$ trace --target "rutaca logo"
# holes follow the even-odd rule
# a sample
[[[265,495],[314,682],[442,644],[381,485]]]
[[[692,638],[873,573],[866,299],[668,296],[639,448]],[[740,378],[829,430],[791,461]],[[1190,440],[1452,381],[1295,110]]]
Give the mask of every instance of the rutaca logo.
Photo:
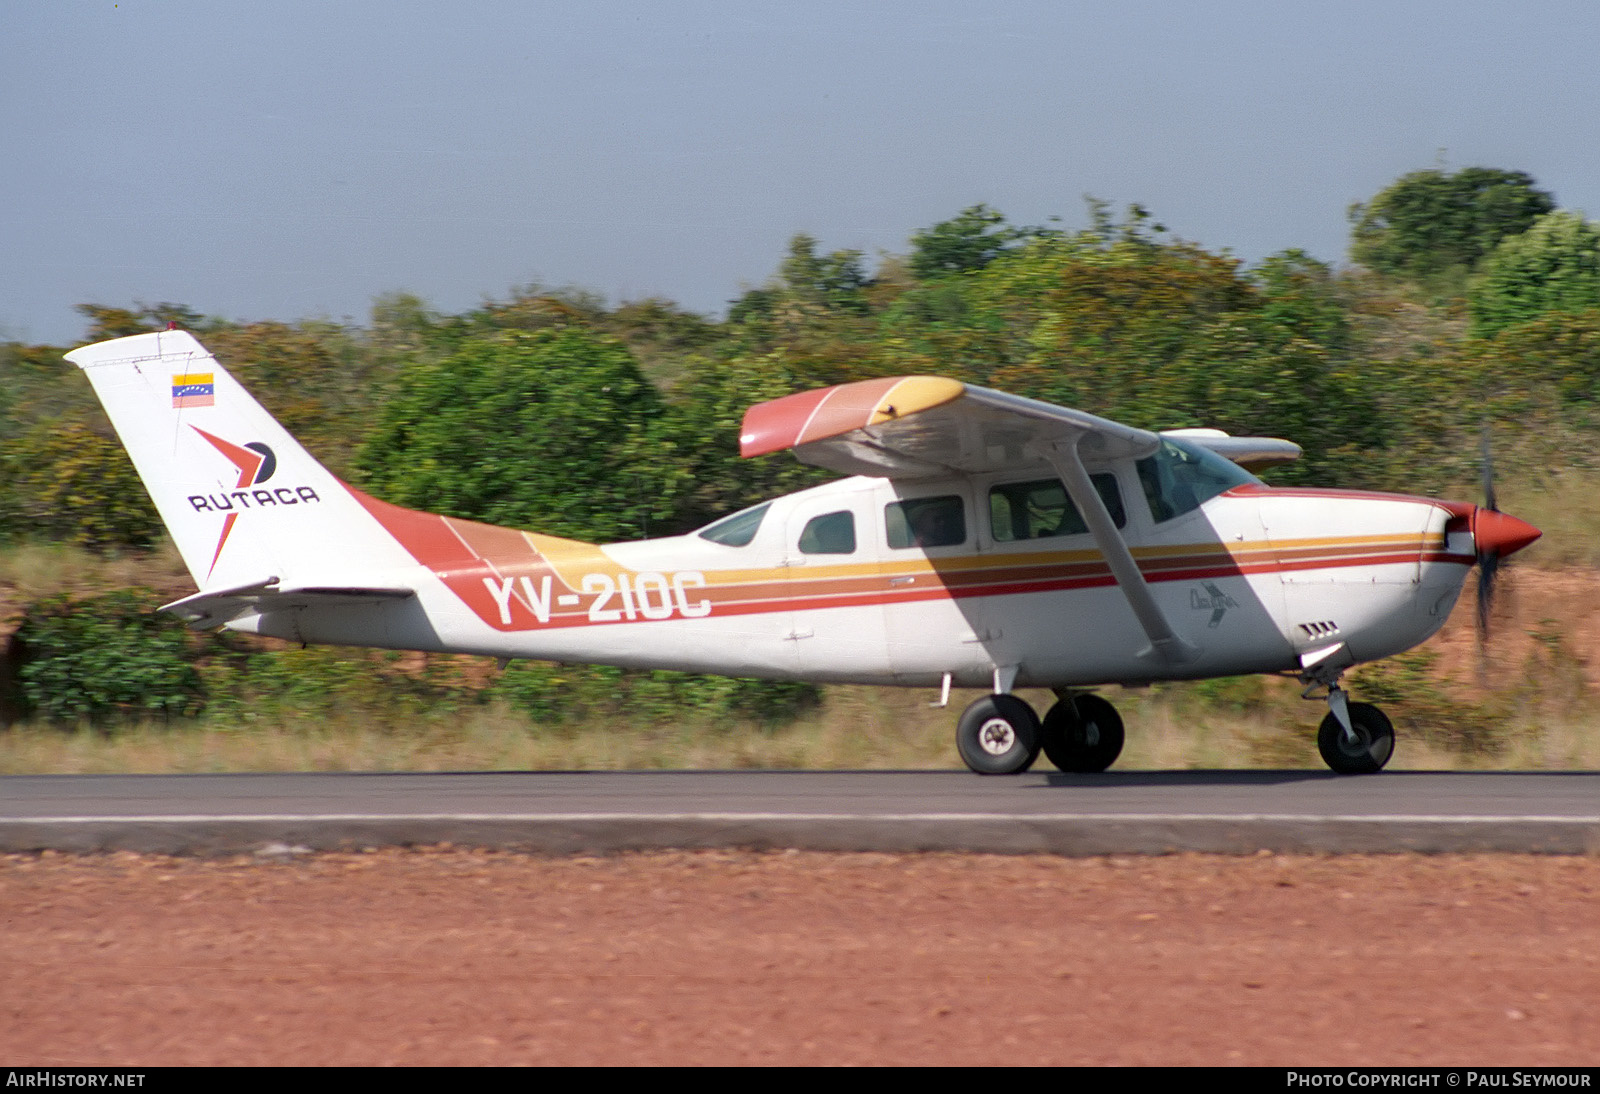
[[[214,493],[189,495],[188,500],[195,511],[220,513],[224,520],[211,564],[213,571],[241,511],[320,502],[319,498],[312,486],[263,486],[277,471],[277,459],[272,449],[263,442],[249,442],[241,446],[192,426],[195,432],[232,463],[238,474],[236,489]]]
[[[251,482],[252,485],[262,483],[270,479],[276,470],[276,458],[270,447],[262,442],[249,442],[244,447],[248,450],[256,453],[261,457],[261,461]]]

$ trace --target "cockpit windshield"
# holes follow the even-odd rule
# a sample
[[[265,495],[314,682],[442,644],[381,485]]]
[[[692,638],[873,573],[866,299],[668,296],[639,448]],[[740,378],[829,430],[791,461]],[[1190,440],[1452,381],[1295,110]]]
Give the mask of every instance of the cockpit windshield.
[[[1139,479],[1154,519],[1160,523],[1196,509],[1206,501],[1236,486],[1261,482],[1256,477],[1230,461],[1200,446],[1165,437],[1155,455],[1136,462]]]
[[[712,523],[698,532],[699,537],[712,542],[733,547],[744,547],[753,541],[771,504],[767,502],[741,511]]]

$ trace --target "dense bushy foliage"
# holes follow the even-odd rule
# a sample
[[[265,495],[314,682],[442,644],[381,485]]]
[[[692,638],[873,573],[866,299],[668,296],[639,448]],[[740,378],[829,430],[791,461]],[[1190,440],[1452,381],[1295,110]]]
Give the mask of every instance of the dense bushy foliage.
[[[9,650],[23,712],[56,722],[104,725],[153,717],[168,718],[198,713],[205,701],[187,630],[176,618],[156,612],[161,599],[150,589],[129,589],[87,598],[52,597],[27,609]]]
[[[162,524],[121,444],[105,431],[81,421],[39,424],[21,435],[8,439],[0,453],[0,520],[5,523],[6,538],[14,540],[50,540],[98,550],[127,547],[144,548],[154,543],[162,533]]]
[[[358,464],[364,486],[387,500],[415,508],[578,539],[607,540],[641,537],[658,507],[660,484],[651,481],[651,427],[662,414],[662,399],[623,345],[582,326],[530,332],[511,330],[469,336],[444,360],[416,365],[402,372],[360,453]]]
[[[1549,312],[1576,313],[1600,308],[1600,226],[1573,212],[1559,211],[1540,218],[1525,233],[1504,239],[1486,258],[1468,296],[1475,334],[1491,336],[1510,326],[1535,319]]]

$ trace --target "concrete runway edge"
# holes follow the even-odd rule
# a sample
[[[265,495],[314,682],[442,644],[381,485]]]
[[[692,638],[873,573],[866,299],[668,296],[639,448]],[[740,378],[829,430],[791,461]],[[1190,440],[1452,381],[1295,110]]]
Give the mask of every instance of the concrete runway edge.
[[[566,854],[678,849],[795,849],[833,851],[1038,853],[1074,856],[1192,852],[1246,854],[1264,851],[1291,853],[1600,853],[1600,816],[1345,816],[1296,814],[1160,815],[1114,814],[1010,815],[957,814],[641,813],[604,814],[374,814],[150,815],[125,818],[54,816],[0,819],[0,851],[92,853],[127,851],[181,855],[276,854],[402,846],[446,845]]]

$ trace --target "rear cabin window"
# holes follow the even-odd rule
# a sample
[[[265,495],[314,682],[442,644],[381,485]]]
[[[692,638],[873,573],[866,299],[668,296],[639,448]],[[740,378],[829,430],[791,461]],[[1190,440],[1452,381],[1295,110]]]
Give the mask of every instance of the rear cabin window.
[[[1086,534],[1088,527],[1060,480],[1052,478],[993,486],[990,491],[991,531],[995,542],[1007,542]],[[1116,478],[1111,472],[1091,475],[1091,481],[1118,529],[1125,525],[1126,517]]]
[[[1206,501],[1236,486],[1260,481],[1244,469],[1206,449],[1165,438],[1155,455],[1137,462],[1136,467],[1141,486],[1154,520],[1159,523],[1195,510]]]
[[[888,546],[894,549],[946,547],[960,545],[966,541],[964,502],[959,494],[911,499],[890,503],[885,506],[885,527]]]
[[[834,555],[853,554],[856,548],[856,539],[853,514],[849,511],[840,511],[812,517],[805,526],[797,543],[801,554],[816,555]]]

